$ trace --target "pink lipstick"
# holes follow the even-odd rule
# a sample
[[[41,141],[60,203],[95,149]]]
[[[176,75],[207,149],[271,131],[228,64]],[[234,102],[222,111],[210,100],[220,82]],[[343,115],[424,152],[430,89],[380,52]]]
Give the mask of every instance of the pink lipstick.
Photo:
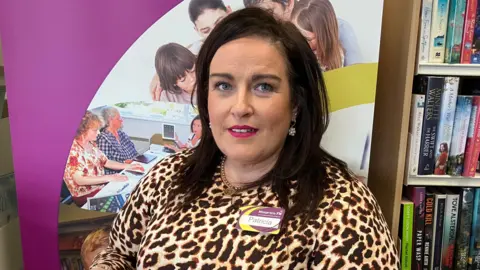
[[[236,138],[248,138],[254,136],[257,132],[259,130],[250,126],[244,125],[237,125],[230,127],[228,130],[231,135]]]

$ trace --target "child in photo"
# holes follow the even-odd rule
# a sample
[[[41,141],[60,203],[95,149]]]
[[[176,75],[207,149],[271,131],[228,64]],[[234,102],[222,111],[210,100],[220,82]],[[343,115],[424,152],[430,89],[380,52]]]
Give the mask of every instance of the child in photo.
[[[191,0],[188,8],[189,18],[192,23],[195,30],[201,38],[186,47],[195,55],[197,55],[205,39],[210,33],[217,23],[227,16],[232,11],[230,7],[225,5],[222,0]],[[160,101],[160,94],[163,90],[161,86],[159,77],[156,73],[151,82],[149,87],[152,100],[156,101]]]
[[[344,49],[341,44],[339,37],[337,20],[332,4],[327,0],[299,0],[295,5],[292,12],[291,20],[297,27],[307,40],[311,48],[316,55],[320,65],[323,71],[338,69],[344,66]]]
[[[219,22],[228,15],[232,11],[230,7],[225,5],[222,0],[191,0],[188,9],[190,21],[193,23],[195,31],[198,33],[201,39],[189,45],[188,48],[196,55],[197,55],[204,41],[216,25]]]
[[[321,16],[313,13],[318,12],[330,12],[319,10],[320,7],[326,5],[324,0],[244,0],[245,7],[255,6],[263,8],[271,11],[280,18],[286,20],[293,20],[293,12],[295,7],[297,7],[296,12],[299,13],[298,5],[305,7],[313,5],[318,7],[309,9],[308,15],[314,24],[316,20],[312,17]],[[346,21],[340,18],[336,17],[339,39],[344,52],[344,60],[342,66],[348,66],[354,64],[363,62],[361,53],[356,36],[350,24]],[[331,2],[327,4],[331,6]]]
[[[195,87],[195,71],[194,66],[196,59],[195,55],[185,47],[176,43],[169,43],[162,46],[157,50],[155,57],[155,67],[161,89],[162,89],[159,98],[160,101],[184,104],[196,104],[196,100],[194,91]]]

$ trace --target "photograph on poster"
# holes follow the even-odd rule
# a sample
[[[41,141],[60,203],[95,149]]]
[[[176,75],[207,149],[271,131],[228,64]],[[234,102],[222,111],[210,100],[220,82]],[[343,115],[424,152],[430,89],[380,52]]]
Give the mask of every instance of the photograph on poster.
[[[182,150],[196,147],[202,139],[202,127],[196,107],[195,84],[195,63],[197,55],[203,43],[217,23],[234,11],[251,6],[261,7],[274,13],[279,19],[291,21],[305,38],[317,58],[327,85],[331,115],[330,124],[322,142],[322,147],[335,156],[346,162],[354,173],[364,178],[368,175],[368,167],[380,36],[383,0],[369,0],[360,2],[348,0],[184,0],[147,29],[131,46],[113,67],[97,91],[79,124],[66,162],[60,197],[61,211],[79,211],[81,218],[59,221],[59,241],[66,247],[61,256],[64,269],[87,269],[92,257],[102,247],[101,240],[111,221],[128,199],[130,194],[154,166],[163,159]],[[78,268],[70,268],[69,264],[76,264]]]

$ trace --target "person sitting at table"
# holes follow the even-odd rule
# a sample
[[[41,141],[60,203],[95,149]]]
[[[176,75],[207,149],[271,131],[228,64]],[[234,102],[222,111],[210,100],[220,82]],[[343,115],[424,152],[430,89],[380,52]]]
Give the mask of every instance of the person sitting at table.
[[[179,139],[177,134],[175,134],[175,140],[176,146],[168,144],[164,146],[177,152],[185,149],[189,149],[197,146],[200,142],[202,134],[202,127],[200,117],[198,114],[191,122],[191,127],[190,125],[192,135],[189,137],[186,143],[182,143]]]
[[[108,159],[122,163],[131,163],[134,157],[138,156],[138,153],[135,146],[126,133],[121,130],[123,126],[123,120],[118,110],[113,107],[106,107],[101,112],[105,125],[101,130],[96,142],[100,150],[106,155]],[[105,174],[112,174],[120,172],[119,170],[114,170],[105,168]]]
[[[72,199],[77,206],[81,207],[86,203],[87,199],[94,196],[108,183],[114,181],[124,181],[128,180],[127,176],[117,174],[105,175],[105,168],[116,170],[130,170],[143,172],[144,168],[139,164],[131,164],[121,163],[108,159],[104,153],[96,146],[96,141],[102,122],[100,118],[94,113],[87,111],[81,121],[72,144],[64,172],[64,180],[72,196]]]
[[[161,161],[143,178],[113,221],[108,248],[96,256],[90,270],[159,269],[400,269],[398,251],[386,220],[374,195],[350,170],[347,164],[327,152],[320,145],[330,119],[328,97],[324,79],[316,58],[305,39],[292,23],[279,21],[270,12],[256,8],[245,8],[230,14],[215,27],[200,50],[196,64],[198,108],[202,124],[202,141],[197,147],[173,154]]]

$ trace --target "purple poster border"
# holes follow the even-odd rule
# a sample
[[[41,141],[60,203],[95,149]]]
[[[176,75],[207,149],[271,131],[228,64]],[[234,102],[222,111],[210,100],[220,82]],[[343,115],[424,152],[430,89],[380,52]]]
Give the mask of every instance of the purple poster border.
[[[14,165],[16,180],[21,234],[25,269],[60,269],[57,234],[59,197],[64,167],[75,131],[81,118],[100,85],[116,63],[133,42],[158,19],[181,1],[180,0],[118,1],[108,0],[91,2],[87,1],[63,1],[59,0],[39,1],[12,1],[2,0],[0,4],[0,32],[2,42],[9,107]]]

